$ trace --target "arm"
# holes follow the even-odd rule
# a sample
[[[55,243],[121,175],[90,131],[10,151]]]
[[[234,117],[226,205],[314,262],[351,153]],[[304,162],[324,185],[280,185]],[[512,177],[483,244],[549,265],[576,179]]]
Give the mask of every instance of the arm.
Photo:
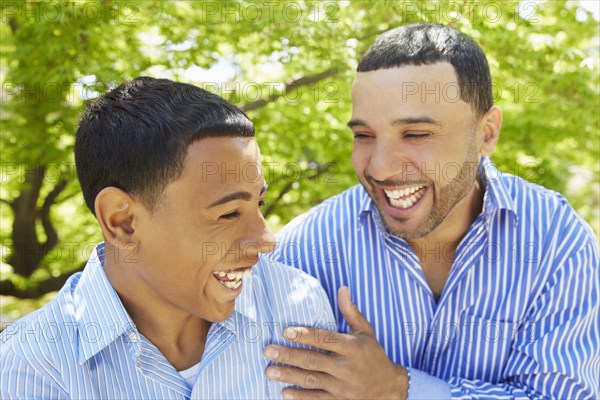
[[[545,280],[543,288],[533,301],[525,322],[517,332],[512,344],[512,351],[504,368],[504,378],[502,383],[494,385],[486,382],[469,380],[456,377],[450,380],[453,397],[469,398],[490,397],[497,395],[519,398],[595,398],[600,395],[600,264],[597,248],[591,236],[579,250],[573,252],[562,262],[556,264],[552,269],[551,275]]]
[[[340,309],[351,327],[351,334],[343,334],[324,330],[299,327],[288,327],[284,332],[284,336],[288,341],[308,345],[330,353],[318,352],[306,349],[293,349],[281,346],[270,345],[265,350],[265,358],[299,368],[280,366],[270,366],[267,370],[267,378],[289,383],[310,390],[286,389],[283,393],[285,398],[397,398],[406,399],[408,383],[406,369],[391,362],[377,342],[370,325],[362,316],[350,299],[349,290],[343,286],[339,292],[339,303]]]
[[[499,384],[455,377],[446,382],[415,369],[407,370],[391,362],[375,340],[369,324],[351,303],[347,291],[340,291],[339,301],[341,310],[352,329],[350,335],[336,334],[329,343],[314,340],[320,333],[306,328],[297,328],[296,336],[287,337],[291,340],[329,351],[329,355],[306,350],[298,351],[275,346],[276,352],[266,352],[267,357],[301,369],[285,367],[269,367],[269,377],[319,392],[288,389],[287,393],[297,398],[314,397],[333,397],[340,398],[363,397],[376,398],[387,397],[416,399],[438,397],[469,398],[593,398],[599,395],[600,329],[600,266],[596,247],[590,239],[585,247],[568,257],[566,261],[553,270],[542,291],[535,299],[527,321],[517,333],[512,345],[512,352],[504,368],[504,378]]]
[[[5,399],[28,399],[37,398],[60,399],[69,399],[68,394],[50,377],[36,370],[30,365],[15,354],[12,349],[9,343],[2,344],[2,354],[0,358],[0,398]]]

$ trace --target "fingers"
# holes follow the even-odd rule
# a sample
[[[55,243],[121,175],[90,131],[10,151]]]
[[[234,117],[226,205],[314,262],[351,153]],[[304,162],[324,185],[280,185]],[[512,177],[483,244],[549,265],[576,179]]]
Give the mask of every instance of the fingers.
[[[335,386],[335,380],[328,374],[321,372],[307,371],[297,368],[281,366],[269,366],[266,370],[266,376],[270,379],[287,383],[305,389],[330,391]]]
[[[338,292],[338,306],[350,328],[350,332],[354,334],[365,333],[365,334],[374,335],[370,324],[363,316],[351,299],[348,287],[342,285]]]
[[[283,391],[283,398],[286,399],[335,399],[335,396],[325,391],[321,390],[309,390],[287,389]]]
[[[331,373],[335,366],[330,355],[316,351],[307,349],[290,348],[274,345],[270,345],[265,348],[264,354],[267,359],[292,366],[298,367],[310,371]]]
[[[283,331],[283,335],[286,340],[292,342],[311,346],[323,350],[329,351],[335,353],[344,354],[346,348],[350,341],[355,340],[352,336],[324,329],[300,327],[288,327]]]

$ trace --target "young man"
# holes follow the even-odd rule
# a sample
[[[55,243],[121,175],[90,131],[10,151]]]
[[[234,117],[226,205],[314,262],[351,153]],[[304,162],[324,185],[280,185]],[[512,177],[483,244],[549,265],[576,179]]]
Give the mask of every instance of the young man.
[[[83,272],[72,276],[51,303],[7,328],[1,335],[0,398],[107,399],[262,398],[279,397],[284,385],[267,380],[263,373],[269,362],[261,352],[266,343],[283,343],[282,330],[289,324],[336,326],[329,303],[318,282],[300,271],[260,258],[261,253],[271,251],[275,241],[259,209],[265,195],[266,186],[260,168],[260,152],[253,137],[255,128],[243,112],[219,97],[191,85],[143,77],[124,83],[90,104],[81,119],[76,136],[75,159],[85,201],[97,219],[105,241],[96,248]]]
[[[270,345],[264,354],[291,367],[270,366],[266,373],[271,377],[317,391],[285,390],[293,398],[317,397],[358,398],[590,398],[600,396],[600,265],[597,241],[590,228],[561,195],[513,176],[499,173],[489,159],[500,134],[502,114],[493,104],[490,72],[484,53],[469,37],[449,27],[427,23],[404,26],[380,35],[360,62],[352,93],[353,106],[350,124],[354,137],[353,163],[361,183],[300,216],[280,232],[275,259],[294,265],[320,279],[333,305],[339,300],[338,287],[347,285],[359,308],[336,315],[340,332],[330,344],[313,342],[314,332],[303,330],[300,342],[331,351],[331,355]]]

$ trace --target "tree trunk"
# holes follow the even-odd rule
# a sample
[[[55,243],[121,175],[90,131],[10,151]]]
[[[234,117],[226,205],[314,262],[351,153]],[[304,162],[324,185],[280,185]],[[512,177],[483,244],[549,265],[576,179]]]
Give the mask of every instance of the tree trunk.
[[[7,261],[13,268],[14,272],[25,277],[29,277],[38,267],[41,261],[45,255],[42,250],[42,246],[38,241],[36,231],[37,208],[36,204],[39,197],[40,191],[43,181],[45,170],[45,166],[35,166],[27,170],[25,178],[25,185],[22,189],[18,197],[11,202],[11,206],[14,213],[14,219],[12,227],[12,252]]]

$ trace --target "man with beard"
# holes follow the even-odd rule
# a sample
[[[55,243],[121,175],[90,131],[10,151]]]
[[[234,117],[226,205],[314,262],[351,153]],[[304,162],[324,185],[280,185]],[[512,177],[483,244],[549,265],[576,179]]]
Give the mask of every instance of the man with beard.
[[[336,317],[340,333],[331,338],[321,331],[303,328],[288,328],[287,337],[327,352],[267,345],[264,356],[287,365],[271,365],[266,372],[271,379],[288,382],[304,389],[286,389],[285,398],[586,398],[600,396],[600,273],[597,241],[590,228],[561,195],[511,175],[500,174],[489,159],[499,137],[503,114],[493,103],[491,79],[485,54],[472,39],[452,28],[436,24],[424,23],[404,26],[382,34],[361,59],[352,92],[353,106],[349,125],[354,135],[353,163],[361,183],[332,198],[291,222],[279,235],[275,259],[302,269],[321,280],[332,305],[340,305]]]

